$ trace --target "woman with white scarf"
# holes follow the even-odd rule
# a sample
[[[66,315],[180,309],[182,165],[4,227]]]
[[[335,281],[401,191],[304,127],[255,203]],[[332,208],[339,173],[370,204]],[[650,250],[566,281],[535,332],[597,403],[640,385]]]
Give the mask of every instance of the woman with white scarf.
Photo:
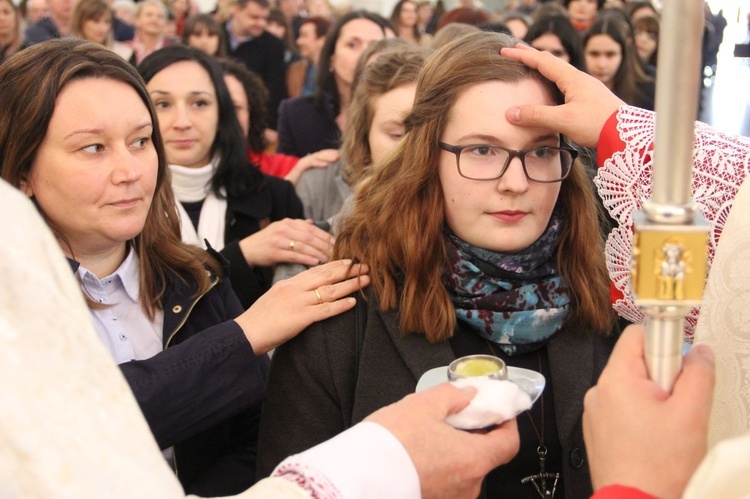
[[[272,267],[279,263],[298,263],[311,266],[326,260],[330,239],[328,234],[303,218],[303,209],[291,183],[265,175],[247,160],[245,141],[220,70],[215,60],[195,50],[182,46],[170,46],[156,52],[144,60],[139,67],[157,111],[172,175],[172,183],[178,203],[183,241],[199,245],[208,244],[229,260],[233,287],[244,307],[249,307],[272,284]]]

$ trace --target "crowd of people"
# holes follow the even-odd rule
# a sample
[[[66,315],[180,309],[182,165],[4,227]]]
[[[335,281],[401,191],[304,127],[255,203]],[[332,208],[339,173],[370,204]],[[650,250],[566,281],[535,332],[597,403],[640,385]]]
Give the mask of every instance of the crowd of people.
[[[553,497],[610,499],[699,496],[708,483],[735,482],[746,470],[704,464],[714,379],[714,354],[706,345],[693,346],[671,395],[648,380],[639,313],[611,264],[632,253],[632,213],[650,193],[659,12],[650,2],[510,1],[506,12],[492,13],[478,0],[464,0],[447,12],[442,1],[399,0],[388,18],[366,10],[337,11],[327,0],[231,0],[204,14],[192,0],[28,0],[21,5],[0,0],[0,223],[7,238],[0,262],[0,432],[0,497],[314,497]],[[414,395],[423,373],[475,353],[494,355],[511,367],[538,371],[547,381],[538,402],[516,418],[480,432],[458,431],[443,420],[467,406],[476,391],[445,385]],[[711,175],[727,180],[699,200],[712,227],[711,258],[750,167],[750,142],[698,126],[697,135],[723,141],[719,152],[697,139],[693,183]],[[616,199],[608,181],[629,175],[638,179]]]

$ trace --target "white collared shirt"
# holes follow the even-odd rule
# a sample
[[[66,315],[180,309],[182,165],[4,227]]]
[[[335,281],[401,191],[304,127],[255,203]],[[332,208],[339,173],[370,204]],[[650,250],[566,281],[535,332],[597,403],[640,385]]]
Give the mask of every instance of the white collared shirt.
[[[153,321],[148,319],[139,302],[140,273],[139,260],[132,246],[127,257],[114,273],[100,280],[82,265],[78,268],[77,273],[88,295],[95,301],[109,306],[99,310],[91,310],[92,319],[100,340],[116,363],[120,364],[134,360],[143,360],[154,356],[163,350],[163,311],[158,310]]]

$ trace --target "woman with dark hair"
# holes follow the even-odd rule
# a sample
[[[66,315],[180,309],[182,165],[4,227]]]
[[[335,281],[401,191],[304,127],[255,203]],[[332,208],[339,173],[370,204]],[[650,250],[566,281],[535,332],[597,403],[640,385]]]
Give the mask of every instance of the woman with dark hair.
[[[315,95],[311,97],[300,97],[283,101],[279,109],[278,131],[279,135],[278,152],[300,157],[325,149],[336,149],[340,146],[341,136],[346,127],[346,116],[351,96],[351,90],[355,65],[360,55],[372,42],[386,37],[386,28],[392,28],[387,20],[377,14],[361,10],[348,13],[339,18],[328,34],[320,56],[318,67],[318,79]]]
[[[224,32],[221,28],[221,26],[211,15],[200,13],[191,15],[185,22],[181,36],[181,40],[183,44],[200,50],[211,56],[222,57],[226,55],[226,43],[224,40]]]
[[[491,21],[491,16],[487,11],[473,7],[457,7],[443,14],[437,24],[436,29],[436,35],[444,27],[450,24],[455,23],[465,24],[474,26],[478,26]]]
[[[658,16],[659,14],[651,1],[647,0],[640,0],[628,2],[626,7],[625,12],[630,21],[633,22],[640,17],[647,15],[654,15]]]
[[[203,246],[205,240],[229,260],[233,288],[244,307],[248,307],[272,286],[273,265],[284,262],[314,265],[327,259],[330,235],[303,219],[302,206],[291,184],[275,177],[265,175],[247,161],[246,142],[218,62],[202,52],[178,44],[156,52],[143,61],[138,67],[156,109],[170,167],[184,241]]]
[[[639,17],[632,22],[633,28],[635,48],[638,56],[644,66],[650,66],[656,69],[660,26],[660,21],[658,15],[645,15]]]
[[[596,18],[599,11],[604,7],[604,0],[564,0],[562,5],[567,9],[569,18],[576,31],[582,34],[589,28]]]
[[[338,160],[340,154],[334,149],[328,149],[309,154],[302,158],[278,153],[269,153],[265,152],[267,144],[264,134],[266,119],[265,103],[267,102],[267,92],[261,78],[251,71],[243,64],[231,59],[220,59],[220,63],[226,85],[231,97],[239,123],[247,140],[248,146],[248,159],[265,174],[283,178],[295,184],[303,172],[310,168],[326,167],[330,162]]]
[[[6,58],[20,50],[23,44],[23,32],[21,28],[21,15],[18,7],[10,0],[0,0],[0,64]]]
[[[612,14],[602,14],[587,31],[582,40],[587,72],[601,81],[616,95],[628,104],[650,110],[654,110],[655,90],[654,79],[647,75],[633,47],[632,41],[629,37],[630,26],[614,17],[614,10]]]
[[[54,234],[78,280],[98,336],[127,381],[159,445],[188,493],[210,496],[235,494],[252,484],[255,465],[255,421],[265,392],[266,352],[315,321],[355,305],[339,299],[359,287],[351,282],[326,286],[344,278],[348,264],[340,262],[329,264],[330,278],[318,268],[265,294],[258,305],[244,312],[226,279],[226,269],[219,254],[182,243],[162,137],[156,125],[157,117],[142,79],[130,64],[104,47],[74,39],[59,39],[37,44],[12,57],[0,69],[0,113],[7,118],[0,122],[0,166],[3,178],[31,198]],[[320,307],[317,296],[333,302]]]
[[[541,371],[547,380],[541,400],[517,419],[522,444],[517,458],[489,473],[484,485],[486,497],[550,498],[555,487],[560,497],[589,497],[592,493],[581,423],[584,393],[596,382],[618,333],[609,301],[609,285],[593,187],[586,170],[560,134],[547,128],[526,129],[512,125],[505,116],[511,106],[564,103],[558,88],[538,72],[501,56],[499,49],[516,44],[508,35],[480,32],[458,38],[431,56],[420,71],[413,108],[405,120],[405,134],[399,145],[358,184],[352,213],[343,220],[333,253],[368,262],[373,285],[356,309],[308,329],[306,333],[275,351],[259,438],[259,473],[266,476],[282,458],[347,429],[375,408],[383,407],[414,391],[420,377],[426,372],[469,354],[493,354],[512,366]]]
[[[531,25],[524,41],[538,50],[547,51],[571,64],[578,69],[585,71],[585,62],[580,37],[573,26],[567,18],[562,16],[551,16],[539,19]]]
[[[431,40],[431,36],[420,31],[418,24],[418,15],[419,5],[416,0],[399,0],[393,8],[390,18],[391,22],[396,29],[397,36],[405,41],[423,46],[429,46]]]

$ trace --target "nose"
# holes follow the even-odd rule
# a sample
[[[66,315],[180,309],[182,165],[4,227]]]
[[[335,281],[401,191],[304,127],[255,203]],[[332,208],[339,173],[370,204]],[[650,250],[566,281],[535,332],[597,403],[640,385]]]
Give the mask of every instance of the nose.
[[[514,157],[511,161],[502,177],[498,181],[497,187],[500,192],[504,192],[516,194],[520,194],[526,192],[529,187],[529,181],[526,175],[519,157]]]
[[[185,103],[177,103],[174,107],[174,120],[172,124],[174,128],[182,130],[191,128],[192,124],[190,117],[190,114]]]
[[[136,154],[128,148],[124,146],[117,153],[113,155],[113,165],[111,178],[113,184],[117,185],[125,183],[132,183],[138,181],[141,177],[143,173],[143,167],[142,162]]]

